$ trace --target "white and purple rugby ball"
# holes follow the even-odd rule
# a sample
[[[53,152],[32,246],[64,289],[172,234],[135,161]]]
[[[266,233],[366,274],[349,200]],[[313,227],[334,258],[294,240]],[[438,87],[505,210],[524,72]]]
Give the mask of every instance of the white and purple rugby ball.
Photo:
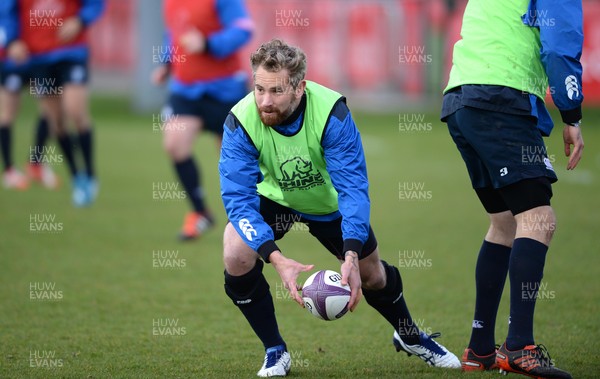
[[[350,287],[341,285],[342,275],[332,270],[321,270],[311,275],[305,282],[302,289],[303,300],[306,308],[311,314],[320,319],[328,321],[339,319],[347,313],[350,296]]]

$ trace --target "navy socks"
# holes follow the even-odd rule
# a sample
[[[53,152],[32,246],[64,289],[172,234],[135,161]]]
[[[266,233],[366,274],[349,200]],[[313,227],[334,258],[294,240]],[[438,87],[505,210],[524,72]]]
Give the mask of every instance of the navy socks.
[[[200,182],[200,177],[199,170],[193,158],[190,157],[182,161],[174,163],[175,169],[178,175],[179,179],[188,195],[193,207],[196,212],[201,213],[205,211],[205,207],[202,190]]]
[[[11,150],[11,127],[8,125],[2,125],[0,128],[0,147],[4,168],[6,170],[12,167]]]
[[[495,350],[495,326],[498,309],[509,267],[509,261],[511,254],[511,248],[506,246],[484,241],[480,249],[475,272],[476,292],[476,298],[475,309],[470,342],[469,347],[478,355],[482,356],[492,354]]]
[[[511,286],[510,293],[510,320],[506,345],[509,350],[518,350],[534,343],[533,332],[533,322],[535,305],[543,275],[546,254],[548,247],[542,243],[528,238],[519,238],[514,241],[510,259],[509,274]]]

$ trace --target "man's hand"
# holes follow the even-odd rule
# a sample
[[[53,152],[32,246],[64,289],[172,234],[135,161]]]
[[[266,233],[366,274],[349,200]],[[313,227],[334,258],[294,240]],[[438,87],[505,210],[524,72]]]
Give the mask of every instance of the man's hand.
[[[187,53],[192,54],[199,54],[204,52],[206,48],[206,39],[202,32],[194,28],[192,28],[183,34],[179,39],[179,43],[184,49]]]
[[[155,85],[160,86],[158,85],[163,85],[167,80],[170,74],[170,66],[168,65],[162,65],[158,66],[152,71],[150,81]]]
[[[278,273],[283,283],[284,288],[288,290],[292,298],[302,307],[304,307],[304,303],[298,292],[302,288],[297,283],[297,278],[299,273],[309,271],[313,269],[315,265],[307,265],[301,264],[292,259],[287,258],[282,255],[280,251],[276,251],[270,254],[269,259]]]
[[[341,266],[341,272],[342,276],[341,285],[350,285],[351,293],[348,307],[350,311],[354,311],[355,308],[360,300],[361,290],[361,280],[359,268],[359,262],[358,253],[351,251],[347,251],[345,254],[345,258],[344,262]]]
[[[65,43],[70,42],[76,38],[83,29],[83,24],[79,17],[70,17],[63,22],[63,24],[58,31],[58,37],[60,42]]]
[[[22,64],[26,62],[29,58],[29,50],[27,46],[24,41],[20,40],[12,41],[8,47],[7,56],[17,64]]]
[[[563,132],[564,147],[565,155],[569,158],[567,166],[567,170],[572,170],[576,167],[582,156],[583,149],[584,147],[584,143],[581,132],[580,127],[573,126],[569,125],[565,125]],[[571,151],[571,145],[573,145],[573,149]]]

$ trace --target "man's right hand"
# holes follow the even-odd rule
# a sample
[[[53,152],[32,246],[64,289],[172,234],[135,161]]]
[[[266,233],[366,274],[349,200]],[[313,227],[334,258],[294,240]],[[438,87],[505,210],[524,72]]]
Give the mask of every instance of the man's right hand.
[[[297,283],[297,278],[300,273],[309,271],[313,269],[315,265],[304,265],[292,259],[287,258],[279,251],[275,251],[270,254],[269,259],[281,278],[283,285],[289,292],[293,300],[294,300],[302,307],[304,307],[304,303],[298,292],[302,288]]]
[[[7,50],[7,56],[17,64],[22,64],[26,62],[29,58],[29,50],[26,44],[21,40],[16,40],[11,42]]]
[[[578,126],[565,125],[563,132],[563,136],[564,146],[565,155],[569,158],[567,166],[567,170],[572,170],[576,167],[580,160],[582,156],[584,146],[584,142],[582,136],[580,127]],[[571,145],[573,145],[573,149],[571,151]]]

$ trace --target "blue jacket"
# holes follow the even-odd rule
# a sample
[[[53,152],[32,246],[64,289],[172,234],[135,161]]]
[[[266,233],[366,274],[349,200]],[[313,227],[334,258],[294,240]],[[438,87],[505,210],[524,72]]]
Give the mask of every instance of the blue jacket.
[[[541,43],[541,59],[549,80],[550,92],[554,103],[560,111],[564,123],[573,123],[578,121],[582,118],[581,105],[584,98],[582,88],[582,66],[580,62],[583,46],[583,13],[581,0],[558,1],[554,0],[531,0],[528,11],[522,18],[523,22],[527,25],[539,28]],[[537,99],[531,99],[534,116],[539,116],[539,128],[549,136],[553,124],[541,100]]]

